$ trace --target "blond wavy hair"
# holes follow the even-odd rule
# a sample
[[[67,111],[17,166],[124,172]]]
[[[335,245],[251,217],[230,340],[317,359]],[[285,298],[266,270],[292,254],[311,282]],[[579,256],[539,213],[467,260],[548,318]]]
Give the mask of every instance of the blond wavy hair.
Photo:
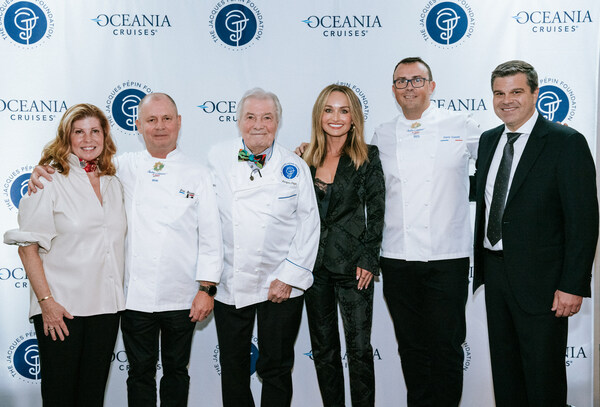
[[[116,152],[116,146],[111,136],[110,127],[108,120],[102,111],[97,107],[91,104],[78,104],[69,108],[62,117],[58,127],[56,137],[44,147],[39,165],[50,165],[65,176],[68,175],[70,168],[68,161],[71,153],[71,136],[73,125],[75,121],[91,117],[98,119],[104,134],[103,143],[103,149],[98,158],[98,167],[100,175],[113,175],[117,172],[113,162],[113,157]]]

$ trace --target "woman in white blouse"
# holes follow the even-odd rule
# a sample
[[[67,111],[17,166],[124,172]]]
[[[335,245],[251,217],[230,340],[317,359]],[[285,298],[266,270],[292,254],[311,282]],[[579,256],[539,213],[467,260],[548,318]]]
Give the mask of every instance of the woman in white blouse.
[[[35,194],[23,198],[20,203],[18,220],[20,228],[6,232],[4,243],[20,245],[18,251],[30,282],[31,292],[30,317],[33,321],[38,341],[41,369],[41,387],[44,406],[102,406],[111,359],[119,324],[119,311],[124,310],[123,280],[126,222],[121,184],[114,175],[116,170],[112,160],[116,147],[111,138],[108,120],[98,107],[88,104],[78,104],[67,110],[61,120],[55,139],[44,148],[39,164],[53,166],[59,173]]]

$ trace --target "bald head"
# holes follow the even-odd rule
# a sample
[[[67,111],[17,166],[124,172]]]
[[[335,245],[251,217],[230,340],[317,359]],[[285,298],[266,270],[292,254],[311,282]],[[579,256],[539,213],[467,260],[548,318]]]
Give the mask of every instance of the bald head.
[[[176,148],[179,131],[181,127],[181,116],[178,114],[176,105],[172,98],[166,94],[162,93],[153,93],[145,96],[141,101],[138,110],[138,118],[136,122],[137,129],[143,136],[148,151],[154,158],[166,158],[167,155]]]
[[[165,99],[169,101],[172,105],[175,111],[175,115],[178,115],[178,110],[175,102],[172,97],[165,93],[150,93],[145,96],[140,102],[138,108],[138,116],[140,116],[143,108],[149,103],[156,100]]]

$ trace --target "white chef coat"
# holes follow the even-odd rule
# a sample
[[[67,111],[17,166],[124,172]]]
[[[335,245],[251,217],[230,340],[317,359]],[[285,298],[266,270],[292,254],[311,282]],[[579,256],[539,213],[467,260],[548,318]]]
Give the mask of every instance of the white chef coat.
[[[124,154],[118,157],[118,174],[124,189],[128,228],[126,243],[125,288],[127,309],[145,312],[155,312],[190,309],[193,300],[198,291],[198,281],[220,282],[223,255],[220,224],[214,191],[208,170],[176,149],[167,155],[165,159],[154,158],[146,151]]]
[[[44,187],[30,196],[24,196],[20,202],[18,219],[19,229],[7,231],[4,237],[4,243],[25,246],[37,243],[47,282],[54,300],[60,304],[73,316],[88,316],[115,313],[124,309],[125,302],[123,292],[124,249],[126,226],[122,187],[118,179],[112,176],[100,176],[101,205],[86,173],[80,166],[78,158],[72,153],[69,158],[70,170],[68,176],[56,172],[51,183],[40,177]],[[38,300],[31,288],[29,317],[40,314],[41,310]]]
[[[247,162],[239,162],[236,155],[243,146],[241,137],[217,144],[209,153],[209,163],[216,191],[221,220],[225,257],[223,273],[216,299],[225,304],[234,305],[238,308],[266,301],[271,282],[276,279],[292,286],[291,297],[297,297],[313,284],[312,269],[316,258],[319,239],[320,221],[310,170],[302,159],[275,143],[270,159],[260,171],[253,174],[254,180],[250,180],[251,169]]]
[[[431,104],[418,120],[407,120],[402,113],[392,121],[380,125],[375,132],[371,143],[378,146],[385,177],[386,191],[386,205],[381,253],[383,257],[413,261],[428,261],[469,257],[472,251],[472,236],[470,219],[469,190],[469,159],[475,159],[480,135],[479,125],[469,116],[440,109]]]

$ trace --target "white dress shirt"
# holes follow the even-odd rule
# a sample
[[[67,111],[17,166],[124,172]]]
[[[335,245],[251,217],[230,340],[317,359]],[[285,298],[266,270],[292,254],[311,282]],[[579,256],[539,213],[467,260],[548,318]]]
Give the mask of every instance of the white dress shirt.
[[[319,239],[320,221],[310,170],[304,161],[295,154],[274,143],[271,158],[259,172],[252,173],[254,180],[250,180],[251,169],[247,162],[239,162],[237,158],[239,149],[243,147],[241,137],[215,145],[209,154],[209,164],[215,185],[221,219],[225,257],[223,274],[216,299],[225,304],[234,305],[238,308],[266,301],[271,282],[276,279],[292,286],[291,297],[297,297],[313,284],[312,269],[316,258]]]
[[[126,224],[122,187],[118,179],[112,176],[100,176],[101,204],[86,173],[80,166],[78,158],[71,153],[69,160],[70,170],[68,176],[55,172],[52,183],[40,178],[45,188],[29,196],[25,195],[20,202],[18,218],[19,228],[7,231],[4,236],[4,243],[25,246],[37,243],[46,279],[54,300],[63,306],[72,316],[88,316],[115,313],[124,309],[125,302],[123,292],[124,247]],[[42,313],[37,299],[31,288],[29,317]]]
[[[128,229],[126,244],[125,288],[127,309],[145,312],[157,312],[190,309],[193,300],[198,291],[198,281],[219,282],[222,269],[222,244],[220,224],[214,191],[208,170],[176,149],[167,155],[165,159],[154,158],[146,151],[125,154],[118,157],[118,175],[124,187]]]
[[[485,227],[484,248],[496,251],[503,250],[502,239],[492,246],[487,236],[487,228],[495,181],[502,157],[504,148],[507,142],[507,133],[511,131],[505,126],[504,130],[500,138],[492,160],[489,169],[485,187]],[[513,157],[507,190],[510,191],[511,184],[517,167],[526,145],[529,137],[538,118],[537,109],[530,119],[514,132],[522,133],[513,144]],[[508,198],[508,191],[506,196]]]
[[[381,253],[383,257],[413,261],[428,261],[469,257],[472,251],[472,236],[470,219],[469,190],[469,159],[475,159],[480,135],[479,126],[470,116],[439,109],[431,104],[418,120],[407,120],[402,113],[392,121],[380,125],[375,132],[371,143],[378,146],[385,177],[386,191],[386,206]]]

